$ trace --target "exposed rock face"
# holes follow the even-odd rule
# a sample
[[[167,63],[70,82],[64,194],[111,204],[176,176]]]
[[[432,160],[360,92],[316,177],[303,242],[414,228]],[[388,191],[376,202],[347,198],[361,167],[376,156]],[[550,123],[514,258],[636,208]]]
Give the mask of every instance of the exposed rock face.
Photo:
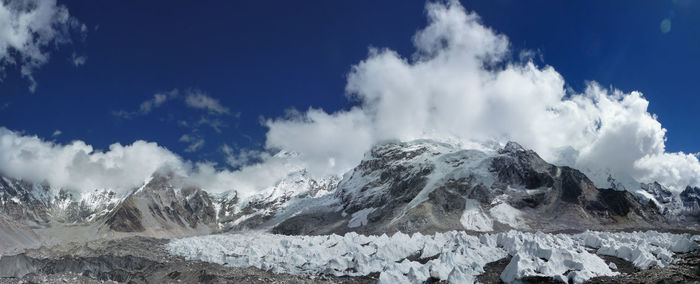
[[[630,193],[608,189],[599,189],[580,171],[567,167],[558,167],[544,161],[533,151],[524,149],[516,143],[508,143],[504,148],[494,152],[471,150],[463,150],[453,146],[430,141],[417,141],[408,143],[393,143],[377,146],[370,151],[360,165],[347,174],[340,183],[335,195],[350,230],[366,233],[380,233],[397,231],[410,232],[429,232],[462,229],[481,231],[499,231],[513,228],[552,231],[573,229],[577,230],[588,229],[651,227],[663,219],[655,207],[639,203]],[[278,226],[279,231],[293,233],[292,219]],[[335,227],[334,231],[342,233],[345,229],[337,228],[337,222],[331,222]],[[307,218],[314,220],[319,218],[296,216],[296,220]]]
[[[48,186],[44,185],[36,185],[25,181],[2,177],[0,180],[0,204],[2,204],[0,210],[8,216],[16,220],[20,220],[24,223],[35,226],[40,226],[48,223],[50,219],[48,214],[51,208],[50,190]]]
[[[526,193],[531,190],[540,191],[537,193],[524,195],[520,192],[512,193],[507,190],[503,191],[509,196],[509,201],[513,201],[512,206],[518,209],[524,209],[529,208],[531,223],[536,224],[534,228],[552,228],[553,224],[560,229],[592,228],[604,226],[639,227],[648,227],[663,219],[654,208],[638,203],[634,197],[627,192],[610,189],[597,189],[592,181],[581,172],[569,167],[557,167],[544,161],[533,150],[525,150],[511,141],[503,150],[498,151],[500,155],[493,159],[491,170],[498,177],[496,187],[524,188]],[[522,207],[523,203],[527,203],[527,207]]]
[[[141,232],[145,230],[141,221],[142,217],[141,212],[135,205],[133,200],[126,200],[115,210],[110,214],[105,222],[111,230],[121,232]]]
[[[106,214],[115,207],[119,200],[114,192],[107,190],[96,190],[78,195],[69,190],[52,188],[45,184],[37,184],[25,181],[4,177],[0,177],[0,211],[25,224],[32,226],[46,227],[52,222],[71,224],[84,223]]]
[[[685,215],[695,217],[696,222],[700,216],[700,188],[696,187],[692,187],[688,186],[684,191],[679,194],[680,198],[682,202],[685,211],[683,212]]]
[[[50,212],[51,216],[59,222],[68,223],[83,223],[91,221],[96,218],[103,216],[115,208],[121,200],[117,197],[115,192],[106,190],[96,190],[86,193],[79,197],[74,197],[72,193],[62,190],[54,198],[54,206],[51,207]]]
[[[211,195],[200,188],[189,185],[186,178],[172,174],[156,174],[140,188],[135,190],[106,217],[104,223],[109,230],[117,232],[136,233],[142,235],[160,237],[194,235],[262,227],[267,221],[278,216],[280,210],[287,208],[290,202],[316,197],[321,192],[329,192],[334,190],[338,180],[332,178],[320,181],[309,178],[304,171],[292,174],[272,188],[257,195],[241,199],[235,191]]]
[[[642,184],[641,187],[646,194],[638,197],[641,202],[646,202],[653,203],[667,219],[674,221],[696,224],[700,221],[700,188],[687,186],[681,193],[674,193],[670,190],[657,182],[646,184]]]
[[[648,184],[641,184],[641,188],[652,195],[660,204],[667,204],[672,201],[673,197],[673,193],[668,189],[662,185],[657,182],[653,182]]]
[[[187,185],[185,180],[172,174],[154,174],[150,181],[132,193],[111,212],[106,217],[105,223],[110,230],[120,232],[138,232],[154,236],[179,236],[209,233],[217,230],[217,219],[213,201],[206,192],[198,188]]]
[[[68,241],[81,240],[73,235],[73,229],[77,226],[82,228],[86,225],[93,223],[102,216],[110,212],[120,200],[113,192],[105,190],[98,190],[77,195],[68,190],[52,188],[45,184],[39,184],[6,177],[0,175],[0,255],[20,251],[24,248],[40,246],[44,240],[61,241],[64,235],[68,235]],[[50,230],[61,227],[58,233]]]

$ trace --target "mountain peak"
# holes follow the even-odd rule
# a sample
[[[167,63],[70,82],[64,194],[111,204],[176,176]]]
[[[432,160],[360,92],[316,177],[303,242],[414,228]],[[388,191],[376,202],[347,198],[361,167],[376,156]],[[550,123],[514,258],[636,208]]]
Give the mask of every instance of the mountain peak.
[[[524,151],[526,151],[521,145],[516,142],[512,141],[510,141],[509,140],[503,149],[499,150],[499,153],[503,154],[506,153],[514,153]]]

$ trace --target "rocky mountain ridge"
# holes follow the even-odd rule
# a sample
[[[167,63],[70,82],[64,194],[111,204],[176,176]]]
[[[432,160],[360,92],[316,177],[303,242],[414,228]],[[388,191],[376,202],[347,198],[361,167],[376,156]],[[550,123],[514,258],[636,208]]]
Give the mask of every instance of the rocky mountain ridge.
[[[643,200],[647,199],[658,207],[660,212],[668,219],[678,221],[696,223],[700,220],[700,187],[695,187],[687,186],[681,193],[675,194],[666,187],[656,182],[641,185],[642,190],[648,194],[640,198]]]
[[[4,177],[0,179],[0,231],[21,246],[25,244],[21,239],[41,240],[50,235],[56,240],[57,231],[82,230],[87,237],[114,238],[135,235],[166,238],[246,230],[260,230],[288,234],[314,234],[354,232],[377,234],[400,231],[426,233],[453,230],[488,232],[513,229],[529,231],[595,230],[612,230],[672,227],[675,223],[696,224],[700,205],[700,189],[689,187],[680,194],[674,194],[658,183],[643,185],[647,198],[641,198],[626,191],[598,188],[582,173],[576,169],[549,164],[532,151],[512,142],[497,150],[466,150],[453,145],[427,140],[388,144],[375,146],[357,166],[342,177],[313,178],[305,170],[293,172],[274,186],[250,197],[242,198],[235,192],[211,193],[192,184],[184,177],[169,173],[155,173],[139,187],[122,196],[108,190],[98,190],[78,195],[70,191]]]
[[[375,147],[355,169],[345,175],[335,193],[343,220],[331,219],[310,231],[298,226],[313,216],[298,215],[282,223],[276,228],[278,232],[290,234],[328,233],[348,231],[375,234],[386,232],[431,232],[461,229],[480,232],[502,231],[511,229],[552,231],[593,229],[610,230],[637,228],[651,228],[661,225],[664,218],[655,207],[639,201],[628,192],[597,188],[584,174],[572,168],[555,166],[544,161],[533,151],[524,149],[516,143],[508,143],[504,148],[492,153],[475,150],[465,150],[445,144],[426,141],[405,143],[392,143]]]

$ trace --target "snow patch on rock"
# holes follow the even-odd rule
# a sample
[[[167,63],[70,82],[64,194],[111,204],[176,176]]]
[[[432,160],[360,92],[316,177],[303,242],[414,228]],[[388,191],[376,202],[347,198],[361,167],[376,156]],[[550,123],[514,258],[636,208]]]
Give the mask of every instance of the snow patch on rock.
[[[465,208],[461,217],[460,222],[465,229],[474,231],[483,232],[493,231],[493,223],[491,219],[484,213],[478,200],[466,199],[466,203]]]
[[[368,223],[367,216],[367,215],[371,213],[376,209],[374,208],[367,208],[358,211],[352,214],[351,220],[349,221],[348,226],[349,228],[353,228],[357,227],[364,226]]]
[[[489,212],[494,219],[501,223],[506,224],[513,228],[518,229],[529,229],[529,227],[526,223],[521,211],[515,208],[504,202],[502,202],[489,209]]]

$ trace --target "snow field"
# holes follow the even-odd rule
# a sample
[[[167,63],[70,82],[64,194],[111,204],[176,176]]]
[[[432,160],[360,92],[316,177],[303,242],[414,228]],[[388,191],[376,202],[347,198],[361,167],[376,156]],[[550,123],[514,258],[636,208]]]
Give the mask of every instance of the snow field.
[[[699,248],[692,236],[653,232],[616,233],[600,232],[587,232],[575,235],[535,233],[512,231],[495,234],[469,235],[463,232],[452,231],[430,235],[397,233],[393,235],[370,236],[348,233],[343,236],[336,235],[316,236],[288,236],[260,233],[227,234],[203,236],[171,240],[167,246],[168,252],[187,258],[223,264],[236,267],[254,267],[274,273],[307,274],[326,274],[338,276],[358,276],[380,272],[379,283],[421,283],[431,277],[454,283],[472,283],[476,281],[476,276],[483,273],[485,264],[510,256],[514,257],[500,276],[504,282],[511,283],[527,276],[542,276],[580,283],[597,276],[611,276],[617,274],[610,265],[594,253],[596,248],[599,254],[616,256],[631,262],[641,269],[672,264],[674,253],[690,251]]]

